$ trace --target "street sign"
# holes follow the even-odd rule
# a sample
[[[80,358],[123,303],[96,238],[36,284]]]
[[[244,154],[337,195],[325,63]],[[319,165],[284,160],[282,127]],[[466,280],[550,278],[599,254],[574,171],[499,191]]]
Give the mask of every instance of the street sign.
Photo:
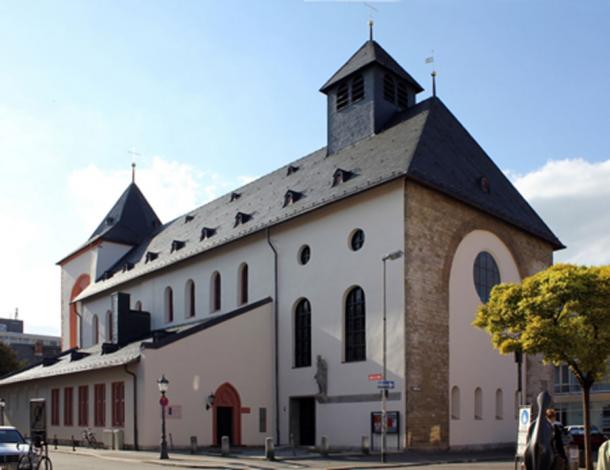
[[[382,374],[378,373],[374,374],[369,374],[368,376],[368,380],[372,382],[376,382],[382,380],[383,378]]]
[[[390,380],[379,380],[377,383],[377,388],[380,389],[394,389],[395,387],[395,382]]]
[[[519,424],[518,428],[517,451],[517,456],[523,458],[527,442],[527,434],[531,419],[531,406],[521,406],[519,409]]]

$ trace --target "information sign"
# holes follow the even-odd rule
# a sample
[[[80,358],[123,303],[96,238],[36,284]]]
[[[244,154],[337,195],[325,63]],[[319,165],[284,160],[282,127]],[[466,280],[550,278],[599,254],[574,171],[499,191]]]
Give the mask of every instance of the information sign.
[[[386,414],[386,434],[398,434],[399,430],[399,412],[395,411],[387,411]],[[373,434],[382,434],[381,423],[381,412],[371,412],[371,430]]]
[[[377,382],[377,385],[378,389],[394,389],[395,387],[395,383],[394,381],[386,380],[381,380]]]
[[[531,406],[521,406],[519,409],[519,423],[518,427],[517,450],[516,454],[518,458],[523,458],[526,446],[527,440],[527,434],[528,430],[531,420]]]

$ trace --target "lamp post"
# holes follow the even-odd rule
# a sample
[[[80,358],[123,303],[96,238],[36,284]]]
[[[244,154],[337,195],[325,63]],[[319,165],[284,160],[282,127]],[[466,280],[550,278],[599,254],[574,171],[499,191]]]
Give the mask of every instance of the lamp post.
[[[165,395],[168,389],[169,383],[168,379],[163,375],[157,382],[159,390],[161,394],[160,402],[161,408],[161,435],[160,458],[162,460],[169,459],[167,448],[166,433],[165,413],[165,409],[168,403],[168,399]]]
[[[404,254],[402,250],[397,250],[382,257],[383,269],[383,337],[382,341],[383,355],[383,380],[387,385],[387,309],[386,276],[386,262],[389,260],[395,260],[401,258]],[[382,433],[381,444],[381,460],[384,464],[386,461],[386,437],[387,425],[386,421],[387,403],[388,389],[384,388],[382,391],[382,400],[381,429]]]

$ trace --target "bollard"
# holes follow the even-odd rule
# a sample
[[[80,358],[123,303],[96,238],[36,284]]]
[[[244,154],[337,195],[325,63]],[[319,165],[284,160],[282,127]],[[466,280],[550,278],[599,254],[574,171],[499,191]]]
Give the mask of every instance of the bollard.
[[[221,455],[224,456],[228,456],[230,451],[230,444],[229,437],[227,436],[222,436],[221,439]]]
[[[195,454],[197,452],[198,448],[197,440],[197,436],[191,436],[190,439],[190,452],[191,454]]]
[[[361,443],[361,450],[363,455],[369,455],[370,453],[370,446],[369,437],[367,436],[362,436]]]
[[[290,433],[289,438],[289,442],[290,446],[292,449],[293,456],[296,456],[296,449],[294,435],[293,433]]]
[[[321,438],[320,449],[320,454],[323,456],[328,456],[329,446],[329,444],[328,437],[323,435]]]
[[[76,442],[73,435],[71,436],[72,442],[72,451],[75,452],[76,450]]]
[[[53,443],[54,445],[54,449],[57,450],[58,442],[57,437],[58,436],[54,435]]]
[[[265,440],[265,459],[271,461],[275,460],[274,449],[274,445],[273,438],[271,437],[266,437]]]

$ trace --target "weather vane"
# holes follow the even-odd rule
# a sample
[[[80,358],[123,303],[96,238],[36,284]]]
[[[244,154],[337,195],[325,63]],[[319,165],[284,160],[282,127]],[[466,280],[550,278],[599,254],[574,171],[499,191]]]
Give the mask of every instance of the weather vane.
[[[378,12],[379,10],[367,2],[363,2],[363,5],[367,7],[369,10],[369,18],[368,22],[369,30],[369,40],[372,41],[373,39],[373,28],[374,24],[373,17],[373,12]]]
[[[431,51],[431,56],[430,56],[425,59],[425,63],[428,64],[432,64],[432,70],[431,74],[432,80],[432,91],[433,97],[436,97],[436,79],[437,73],[435,69],[434,60],[434,50]]]

